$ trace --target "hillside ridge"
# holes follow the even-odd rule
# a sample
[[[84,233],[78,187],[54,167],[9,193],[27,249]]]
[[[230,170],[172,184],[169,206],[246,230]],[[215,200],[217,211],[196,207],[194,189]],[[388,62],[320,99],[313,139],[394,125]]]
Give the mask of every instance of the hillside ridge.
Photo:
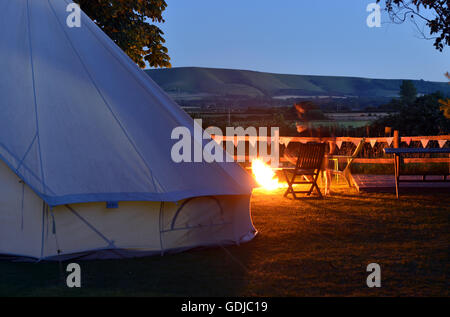
[[[145,72],[169,94],[178,96],[189,95],[222,96],[238,96],[250,98],[261,97],[276,97],[280,98],[287,97],[327,96],[346,97],[397,97],[403,79],[376,79],[359,77],[303,75],[268,73],[258,71],[214,68],[192,67],[179,67],[167,69],[150,69]],[[445,82],[435,82],[420,80],[412,80],[419,94],[428,94],[439,90],[445,94],[450,94],[450,85]]]

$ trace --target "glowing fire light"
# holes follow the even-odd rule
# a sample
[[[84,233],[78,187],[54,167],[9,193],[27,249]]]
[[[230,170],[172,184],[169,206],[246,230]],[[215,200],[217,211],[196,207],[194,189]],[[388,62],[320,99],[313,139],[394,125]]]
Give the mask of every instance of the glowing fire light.
[[[255,178],[258,184],[264,189],[269,190],[273,190],[284,187],[283,184],[279,183],[278,178],[275,178],[275,172],[267,165],[260,159],[253,159],[252,162],[252,171]]]

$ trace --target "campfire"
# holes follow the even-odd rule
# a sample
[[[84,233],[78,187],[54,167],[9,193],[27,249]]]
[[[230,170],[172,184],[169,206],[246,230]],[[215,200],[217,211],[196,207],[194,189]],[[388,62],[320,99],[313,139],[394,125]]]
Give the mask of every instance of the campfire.
[[[260,186],[260,188],[267,190],[275,190],[281,188],[286,187],[286,184],[280,183],[278,178],[275,177],[276,175],[272,168],[266,164],[260,159],[253,159],[252,162],[252,171],[256,181]]]

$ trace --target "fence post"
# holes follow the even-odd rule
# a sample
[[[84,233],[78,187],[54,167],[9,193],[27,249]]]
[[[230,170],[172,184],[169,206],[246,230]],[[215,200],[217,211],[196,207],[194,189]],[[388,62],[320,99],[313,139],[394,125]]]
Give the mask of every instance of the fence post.
[[[390,137],[392,133],[392,131],[391,127],[385,127],[385,132],[384,130],[385,136],[386,137]]]
[[[394,157],[395,180],[396,192],[397,200],[399,197],[399,185],[398,187],[400,168],[400,156],[396,154]],[[400,139],[399,132],[398,130],[394,130],[394,138],[393,142],[394,148],[399,148],[400,144]]]
[[[399,132],[398,130],[394,130],[394,137],[393,135],[394,139],[393,140],[394,148],[399,148],[400,143]]]

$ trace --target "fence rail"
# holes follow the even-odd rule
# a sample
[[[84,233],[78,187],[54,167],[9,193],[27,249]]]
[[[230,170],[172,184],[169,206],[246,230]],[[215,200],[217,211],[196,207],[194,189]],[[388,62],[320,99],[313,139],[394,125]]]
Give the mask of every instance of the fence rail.
[[[356,145],[364,138],[360,137],[291,137],[281,136],[277,137],[263,136],[259,137],[241,136],[212,136],[212,137],[217,143],[226,142],[233,142],[235,145],[239,142],[265,142],[270,143],[278,139],[279,143],[286,146],[292,142],[298,142],[302,143],[313,142],[328,142],[336,144],[339,149],[343,143],[348,142]],[[441,149],[448,141],[450,144],[450,135],[441,135],[437,136],[406,136],[399,138],[398,143],[405,142],[408,146],[412,142],[421,142],[422,147],[427,147],[430,141],[437,141]],[[430,157],[422,158],[418,157],[412,158],[405,158],[404,163],[450,163],[450,156],[448,157]],[[393,158],[356,158],[353,163],[360,164],[393,164]],[[394,137],[366,137],[364,140],[373,147],[378,143],[386,143],[387,147],[389,147],[395,143]],[[243,156],[234,155],[235,160],[239,162],[248,162],[252,158],[247,155]],[[280,156],[280,162],[287,162],[284,158]],[[342,162],[346,161],[346,159],[342,157]]]
[[[359,143],[362,137],[293,137],[281,136],[277,138],[280,140],[280,144],[283,144],[293,142],[299,142],[303,143],[310,142],[348,142]],[[212,138],[218,142],[225,141],[231,141],[235,142],[256,140],[258,142],[270,142],[275,139],[275,137],[265,136],[252,137],[248,136],[221,136],[213,135]],[[437,136],[422,136],[402,137],[400,138],[401,142],[421,141],[425,140],[430,141],[450,141],[450,135],[441,135]],[[392,143],[394,138],[392,137],[365,137],[365,143],[370,143],[375,141],[378,143]]]

